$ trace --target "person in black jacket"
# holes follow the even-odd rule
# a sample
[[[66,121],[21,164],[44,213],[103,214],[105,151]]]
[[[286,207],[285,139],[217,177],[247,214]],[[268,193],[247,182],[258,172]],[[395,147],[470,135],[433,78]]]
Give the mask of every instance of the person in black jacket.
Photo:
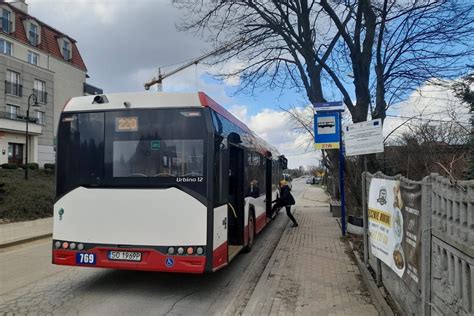
[[[283,181],[280,181],[280,195],[275,201],[271,201],[275,203],[272,208],[271,218],[272,217],[273,219],[276,214],[276,211],[278,208],[285,207],[287,216],[289,217],[292,222],[292,227],[296,227],[299,225],[298,224],[291,212],[291,205],[295,205],[295,200],[291,193],[290,194],[290,189],[285,180],[281,180]]]

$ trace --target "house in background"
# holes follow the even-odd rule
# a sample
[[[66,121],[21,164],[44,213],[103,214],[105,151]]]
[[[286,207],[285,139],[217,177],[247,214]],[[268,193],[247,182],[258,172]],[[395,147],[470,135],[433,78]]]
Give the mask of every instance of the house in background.
[[[74,39],[28,14],[28,5],[23,0],[14,2],[0,1],[0,164],[8,162],[19,164],[25,162],[26,126],[26,113],[29,97],[34,93],[40,107],[30,107],[29,133],[29,162],[38,162],[42,167],[44,163],[55,163],[55,138],[60,113],[65,103],[72,97],[88,94],[100,94],[102,90],[87,84],[87,69]]]

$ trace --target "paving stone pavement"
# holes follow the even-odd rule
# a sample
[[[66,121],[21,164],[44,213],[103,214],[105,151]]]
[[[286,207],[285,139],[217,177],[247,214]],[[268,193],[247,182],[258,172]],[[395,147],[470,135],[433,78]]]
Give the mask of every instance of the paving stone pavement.
[[[309,186],[297,202],[295,216],[300,226],[296,228],[287,228],[258,283],[243,313],[245,315],[378,315],[377,311],[363,282],[357,266],[353,261],[347,243],[341,240],[340,227],[329,211],[328,197],[320,187]],[[286,216],[283,211],[278,216]]]

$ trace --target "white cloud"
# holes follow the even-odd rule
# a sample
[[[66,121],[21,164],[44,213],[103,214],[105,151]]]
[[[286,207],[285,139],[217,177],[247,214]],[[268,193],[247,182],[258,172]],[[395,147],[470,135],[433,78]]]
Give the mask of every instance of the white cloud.
[[[384,133],[385,137],[394,130],[389,139],[393,139],[402,133],[406,131],[409,124],[417,124],[421,122],[427,122],[431,120],[433,124],[443,121],[452,121],[454,117],[461,124],[469,125],[469,119],[468,108],[459,101],[454,95],[450,89],[439,85],[426,83],[420,87],[410,95],[408,99],[391,107],[387,114],[388,115],[384,123]]]
[[[300,166],[317,165],[320,158],[320,152],[313,149],[313,141],[309,134],[303,134],[294,130],[289,120],[289,116],[286,112],[269,109],[264,109],[253,115],[249,115],[247,106],[243,105],[234,105],[229,108],[229,111],[242,121],[246,123],[249,128],[269,143],[274,146],[283,154],[288,158],[290,168],[297,168]]]

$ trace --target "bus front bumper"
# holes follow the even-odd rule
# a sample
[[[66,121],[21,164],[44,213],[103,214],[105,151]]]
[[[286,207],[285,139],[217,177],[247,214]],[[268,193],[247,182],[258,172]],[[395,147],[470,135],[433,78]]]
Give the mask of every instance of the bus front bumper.
[[[62,249],[53,249],[52,258],[52,263],[59,265],[88,267],[117,269],[138,270],[167,272],[184,273],[193,273],[197,274],[204,273],[206,260],[205,256],[171,255],[167,255],[153,249],[127,248],[126,250],[122,248],[95,247],[86,251],[78,251]],[[137,252],[141,253],[141,257],[140,261],[113,260],[109,259],[109,251],[123,251],[130,252]]]

